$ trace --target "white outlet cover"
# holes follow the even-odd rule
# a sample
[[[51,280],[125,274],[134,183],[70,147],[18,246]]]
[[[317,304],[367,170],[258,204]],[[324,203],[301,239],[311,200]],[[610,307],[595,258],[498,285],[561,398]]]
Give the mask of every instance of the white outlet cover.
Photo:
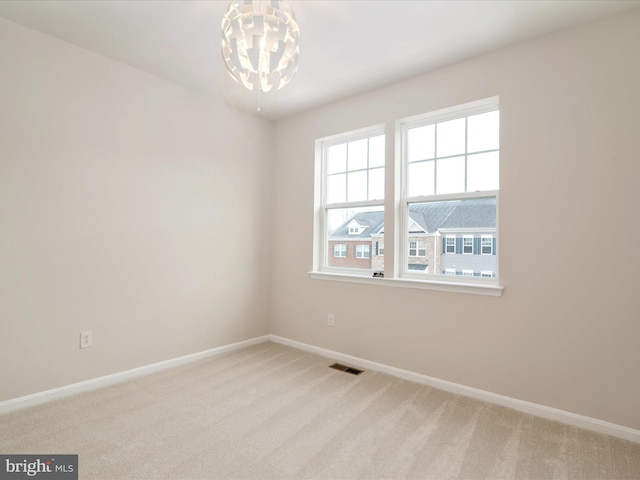
[[[90,331],[80,332],[80,349],[92,347],[92,332]]]

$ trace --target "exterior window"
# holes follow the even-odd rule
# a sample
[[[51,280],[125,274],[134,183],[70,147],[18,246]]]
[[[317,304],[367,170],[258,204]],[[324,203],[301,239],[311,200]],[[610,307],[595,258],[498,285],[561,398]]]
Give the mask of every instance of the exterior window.
[[[483,102],[477,102],[399,121],[402,137],[403,184],[400,191],[406,195],[401,199],[406,228],[403,234],[409,246],[402,275],[412,278],[428,278],[426,273],[409,268],[410,260],[414,253],[410,237],[418,225],[422,230],[428,246],[426,250],[441,253],[427,258],[434,265],[432,277],[442,271],[446,276],[452,270],[464,275],[464,271],[485,270],[494,272],[497,268],[496,256],[479,261],[478,253],[493,254],[493,239],[496,235],[497,201],[499,185],[499,112],[496,98]],[[487,244],[484,236],[492,240]]]
[[[334,257],[346,258],[347,256],[347,245],[345,244],[334,244]]]
[[[455,252],[455,247],[456,237],[454,236],[446,236],[445,239],[446,244],[445,249],[445,253],[450,254],[454,254]]]
[[[409,241],[409,256],[416,257],[426,257],[426,245],[424,241]]]
[[[463,236],[463,254],[473,254],[473,240],[474,240],[473,236],[470,236],[467,235]]]
[[[316,141],[317,150],[319,154],[316,171],[320,181],[316,184],[316,191],[319,195],[319,217],[316,232],[323,232],[318,244],[322,246],[313,262],[321,268],[329,270],[347,268],[351,269],[384,270],[383,257],[377,257],[372,266],[371,253],[375,240],[372,236],[384,231],[385,149],[384,128],[380,126],[339,135]],[[352,251],[355,255],[351,257],[336,255],[336,244],[345,244],[347,252]]]
[[[367,245],[359,244],[355,246],[355,254],[356,258],[366,258],[366,259],[370,258],[370,245]]]
[[[481,239],[481,245],[482,255],[492,255],[493,253],[493,240],[492,236],[488,235],[483,235]]]
[[[497,97],[396,120],[395,133],[386,139],[393,144],[385,148],[385,131],[392,132],[391,124],[380,125],[316,140],[313,273],[348,274],[350,282],[355,276],[372,277],[372,273],[384,272],[384,281],[408,279],[413,285],[435,283],[445,275],[454,277],[441,282],[454,290],[492,294],[497,291],[498,267],[496,251],[498,247],[499,146],[500,116]],[[394,249],[385,258],[385,238]],[[393,181],[385,182],[385,171],[394,173]],[[387,150],[399,153],[385,160]],[[394,201],[385,201],[385,193],[391,195]],[[477,289],[473,285],[489,287]],[[385,227],[385,216],[390,222]]]

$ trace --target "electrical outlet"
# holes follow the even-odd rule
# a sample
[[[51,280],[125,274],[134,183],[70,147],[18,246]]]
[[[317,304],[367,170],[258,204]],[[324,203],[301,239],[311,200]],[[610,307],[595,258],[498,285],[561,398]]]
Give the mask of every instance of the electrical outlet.
[[[85,331],[80,333],[80,348],[82,349],[92,347],[92,332],[90,331]]]
[[[334,326],[334,315],[331,313],[328,314],[327,325],[330,326]]]

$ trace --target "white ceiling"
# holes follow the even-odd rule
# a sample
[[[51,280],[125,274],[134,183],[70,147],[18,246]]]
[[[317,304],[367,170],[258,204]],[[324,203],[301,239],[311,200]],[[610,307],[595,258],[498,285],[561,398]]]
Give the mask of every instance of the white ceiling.
[[[290,0],[301,30],[299,70],[289,85],[279,91],[263,95],[262,116],[278,118],[532,38],[635,8],[640,8],[640,0],[558,0],[526,1],[460,0],[430,1],[408,0]],[[0,1],[0,16],[185,86],[220,98],[240,108],[255,111],[258,97],[233,81],[225,71],[220,53],[220,22],[229,1],[146,0],[138,1],[95,0],[91,1],[50,0],[10,1]]]

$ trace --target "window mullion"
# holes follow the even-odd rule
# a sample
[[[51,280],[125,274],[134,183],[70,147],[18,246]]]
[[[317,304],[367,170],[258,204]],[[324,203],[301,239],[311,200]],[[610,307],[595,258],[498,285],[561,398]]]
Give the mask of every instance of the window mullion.
[[[468,118],[469,117],[465,116],[465,126],[464,155],[465,159],[464,164],[464,191],[467,192],[468,190],[468,178],[467,173],[468,167],[467,162],[468,164]]]

